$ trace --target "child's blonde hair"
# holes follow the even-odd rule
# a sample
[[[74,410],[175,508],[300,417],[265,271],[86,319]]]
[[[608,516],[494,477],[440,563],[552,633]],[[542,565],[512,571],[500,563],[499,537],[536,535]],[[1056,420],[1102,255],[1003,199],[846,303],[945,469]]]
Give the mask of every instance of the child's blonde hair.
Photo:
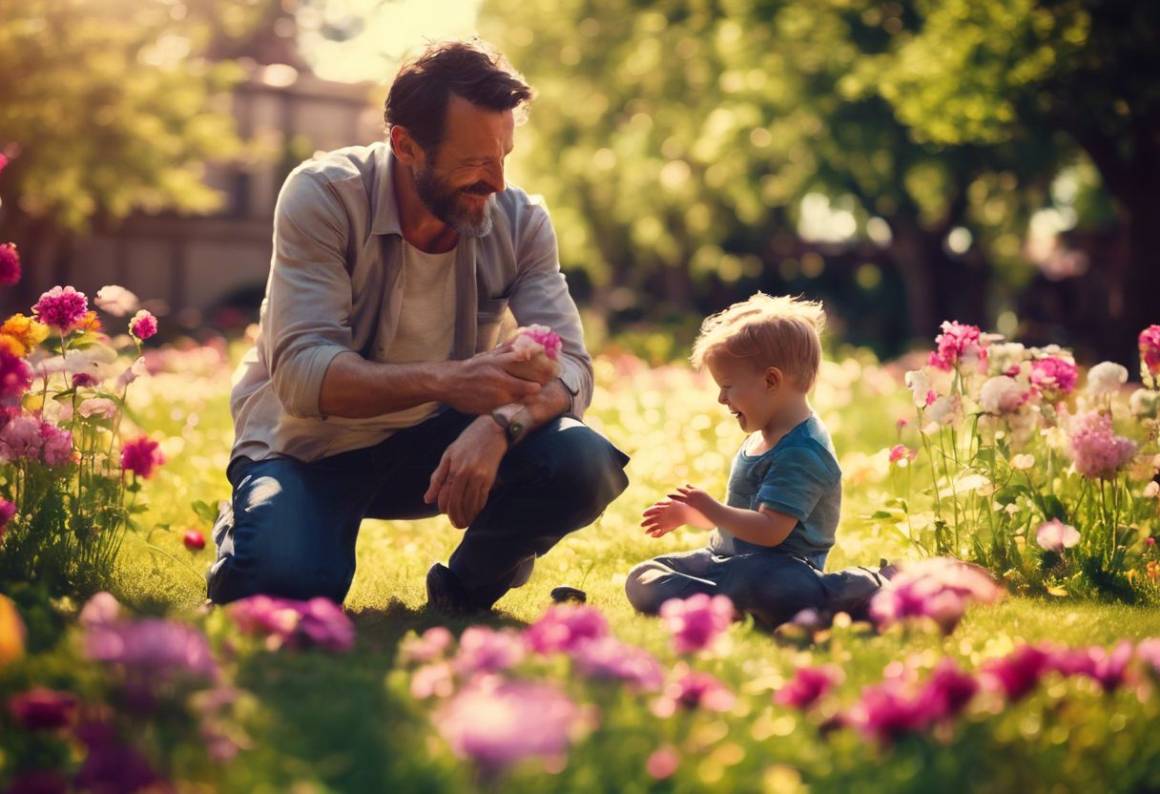
[[[757,368],[777,367],[803,391],[810,391],[822,360],[820,336],[825,326],[825,314],[821,303],[788,296],[775,297],[759,292],[749,298],[705,319],[693,348],[691,360],[695,367],[701,368],[709,358],[720,355],[738,359],[750,359]]]

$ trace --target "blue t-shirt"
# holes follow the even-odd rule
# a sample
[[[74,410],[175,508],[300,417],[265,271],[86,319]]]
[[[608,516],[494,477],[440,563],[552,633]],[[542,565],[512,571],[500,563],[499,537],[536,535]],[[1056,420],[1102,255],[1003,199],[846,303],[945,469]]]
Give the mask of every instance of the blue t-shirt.
[[[747,454],[743,445],[734,459],[729,480],[727,504],[733,507],[756,510],[762,505],[797,518],[797,524],[783,543],[772,548],[808,559],[819,568],[823,567],[829,549],[834,545],[841,504],[841,476],[832,441],[825,426],[816,415],[812,415],[792,429],[765,453],[756,456]],[[739,540],[720,526],[714,531],[710,544],[711,550],[719,554],[730,555],[767,551],[771,548]]]

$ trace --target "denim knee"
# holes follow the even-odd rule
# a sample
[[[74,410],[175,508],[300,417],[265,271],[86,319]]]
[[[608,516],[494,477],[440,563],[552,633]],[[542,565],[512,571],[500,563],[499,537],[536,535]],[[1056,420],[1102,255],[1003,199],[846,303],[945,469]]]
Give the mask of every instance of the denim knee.
[[[654,559],[637,564],[629,573],[625,583],[625,593],[630,603],[636,611],[648,615],[659,614],[661,604],[667,599],[658,578],[673,571]]]
[[[581,514],[578,519],[584,524],[591,523],[627,487],[628,481],[623,468],[628,458],[601,435],[584,425],[578,423],[556,434],[551,449],[550,481],[548,487],[559,493],[559,498],[574,506]]]

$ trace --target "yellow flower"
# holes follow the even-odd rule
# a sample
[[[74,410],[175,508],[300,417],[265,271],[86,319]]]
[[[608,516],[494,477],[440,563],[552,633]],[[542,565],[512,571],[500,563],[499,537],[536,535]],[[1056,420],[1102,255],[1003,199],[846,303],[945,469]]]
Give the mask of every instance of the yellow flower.
[[[24,626],[14,605],[7,597],[0,595],[0,668],[22,657],[24,652]]]
[[[0,326],[0,335],[11,337],[20,343],[26,351],[18,355],[23,355],[42,343],[49,335],[49,327],[33,318],[18,313],[11,316]]]
[[[18,339],[12,336],[5,334],[0,334],[0,350],[4,351],[18,358],[24,357],[28,351],[24,344]]]

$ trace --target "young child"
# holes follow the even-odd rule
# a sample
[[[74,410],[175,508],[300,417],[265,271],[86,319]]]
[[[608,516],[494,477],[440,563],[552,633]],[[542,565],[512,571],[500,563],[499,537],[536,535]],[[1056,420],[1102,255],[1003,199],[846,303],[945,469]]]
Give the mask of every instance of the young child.
[[[820,303],[759,293],[705,320],[691,356],[694,367],[707,367],[719,389],[718,402],[727,407],[748,435],[733,460],[725,505],[697,486],[683,485],[644,511],[642,524],[647,534],[657,538],[685,524],[712,531],[708,546],[692,552],[661,556],[639,564],[628,574],[626,594],[637,611],[655,615],[666,600],[702,593],[727,595],[738,610],[752,614],[758,623],[770,628],[791,619],[802,609],[828,610],[836,601],[859,603],[868,598],[882,582],[876,573],[862,568],[826,575],[822,571],[828,552],[834,543],[841,502],[841,474],[829,433],[807,401],[821,361],[820,334],[826,320]]]

